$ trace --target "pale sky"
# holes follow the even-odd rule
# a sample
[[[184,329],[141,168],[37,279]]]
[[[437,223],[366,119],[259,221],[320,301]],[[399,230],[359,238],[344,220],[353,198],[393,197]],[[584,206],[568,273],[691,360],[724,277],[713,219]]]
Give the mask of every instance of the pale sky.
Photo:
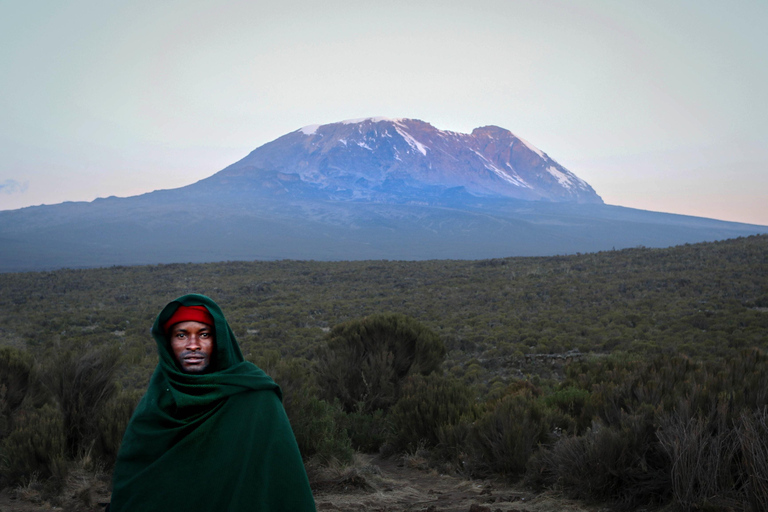
[[[460,0],[356,1],[228,0],[0,0],[0,210],[110,196],[128,196],[162,188],[177,188],[211,175],[263,144],[303,126],[373,116],[417,118],[443,129],[464,132],[489,124],[498,125],[531,142],[592,185],[608,204],[768,225],[768,29],[767,0]]]

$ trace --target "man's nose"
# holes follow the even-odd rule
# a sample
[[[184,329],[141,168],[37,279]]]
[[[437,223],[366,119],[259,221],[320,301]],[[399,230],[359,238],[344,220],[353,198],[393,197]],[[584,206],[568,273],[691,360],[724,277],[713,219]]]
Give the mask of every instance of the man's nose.
[[[198,349],[200,348],[200,344],[198,336],[194,335],[190,335],[188,338],[187,349],[192,349],[190,350]]]

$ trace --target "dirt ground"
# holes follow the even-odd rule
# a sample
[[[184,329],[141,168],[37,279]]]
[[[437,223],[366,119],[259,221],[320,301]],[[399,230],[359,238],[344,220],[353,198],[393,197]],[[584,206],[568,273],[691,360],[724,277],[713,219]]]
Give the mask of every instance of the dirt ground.
[[[351,467],[311,475],[318,511],[339,512],[563,512],[609,512],[611,508],[583,504],[565,499],[550,492],[536,494],[521,488],[491,481],[471,480],[440,474],[418,459],[386,458],[368,455],[357,455],[355,462]],[[109,478],[105,475],[88,475],[82,472],[75,472],[68,477],[65,491],[58,498],[47,501],[42,498],[42,490],[33,484],[22,488],[4,490],[0,495],[0,512],[48,512],[54,510],[73,512],[101,512],[109,498]]]
[[[428,468],[417,460],[392,458],[382,459],[378,457],[359,455],[353,467],[337,478],[316,483],[315,496],[318,511],[359,512],[525,512],[529,511],[548,512],[606,512],[611,509],[585,505],[559,497],[551,493],[535,494],[520,488],[497,482],[462,479],[454,476],[442,475]]]

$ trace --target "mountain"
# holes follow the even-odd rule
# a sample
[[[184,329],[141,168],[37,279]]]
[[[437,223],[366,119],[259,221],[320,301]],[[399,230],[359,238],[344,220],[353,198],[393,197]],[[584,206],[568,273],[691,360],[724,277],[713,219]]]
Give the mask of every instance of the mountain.
[[[638,246],[660,247],[768,233],[768,227],[624,208],[604,204],[592,187],[528,143],[499,127],[476,128],[471,134],[442,131],[418,120],[374,118],[300,128],[260,147],[236,163],[192,185],[125,198],[110,197],[89,202],[66,203],[0,212],[0,271],[9,272],[74,267],[266,259],[479,259],[509,256],[538,256],[607,250]]]
[[[329,124],[308,126],[285,135],[256,149],[246,157],[201,183],[205,186],[219,184],[245,186],[252,190],[262,188],[274,194],[286,183],[297,182],[331,200],[389,203],[431,203],[458,193],[479,197],[501,197],[528,200],[565,201],[581,203],[603,203],[592,187],[535,147],[507,130],[494,126],[478,127],[470,134],[439,130],[425,122],[411,119],[369,118]]]

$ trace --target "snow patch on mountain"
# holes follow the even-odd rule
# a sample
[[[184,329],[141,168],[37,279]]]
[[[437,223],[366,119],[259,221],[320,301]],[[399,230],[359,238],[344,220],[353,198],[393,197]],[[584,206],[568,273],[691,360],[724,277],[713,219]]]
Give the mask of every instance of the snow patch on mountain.
[[[397,123],[402,119],[399,118],[375,117],[370,117],[366,118],[362,118],[345,120],[341,121],[341,124],[357,124],[362,123],[368,121],[375,123],[386,121]]]
[[[405,127],[401,123],[395,122],[395,129],[403,138],[414,150],[419,151],[422,155],[426,156],[427,154],[428,147],[419,142],[414,138],[404,129]]]
[[[575,185],[582,189],[586,190],[587,184],[581,179],[574,175],[569,175],[564,173],[553,166],[549,166],[547,169],[547,172],[557,179],[559,184],[565,188],[570,189]]]
[[[520,187],[532,188],[527,183],[518,177],[514,177],[509,175],[495,165],[491,162],[483,155],[474,149],[473,151],[483,162],[485,168],[493,172],[505,181],[511,184]]]
[[[310,125],[300,128],[298,131],[302,132],[305,135],[311,135],[315,134],[317,130],[321,125],[317,124],[312,124],[314,125]]]
[[[517,137],[526,147],[535,153],[542,158],[546,158],[543,152],[530,143],[525,140],[521,138]]]

